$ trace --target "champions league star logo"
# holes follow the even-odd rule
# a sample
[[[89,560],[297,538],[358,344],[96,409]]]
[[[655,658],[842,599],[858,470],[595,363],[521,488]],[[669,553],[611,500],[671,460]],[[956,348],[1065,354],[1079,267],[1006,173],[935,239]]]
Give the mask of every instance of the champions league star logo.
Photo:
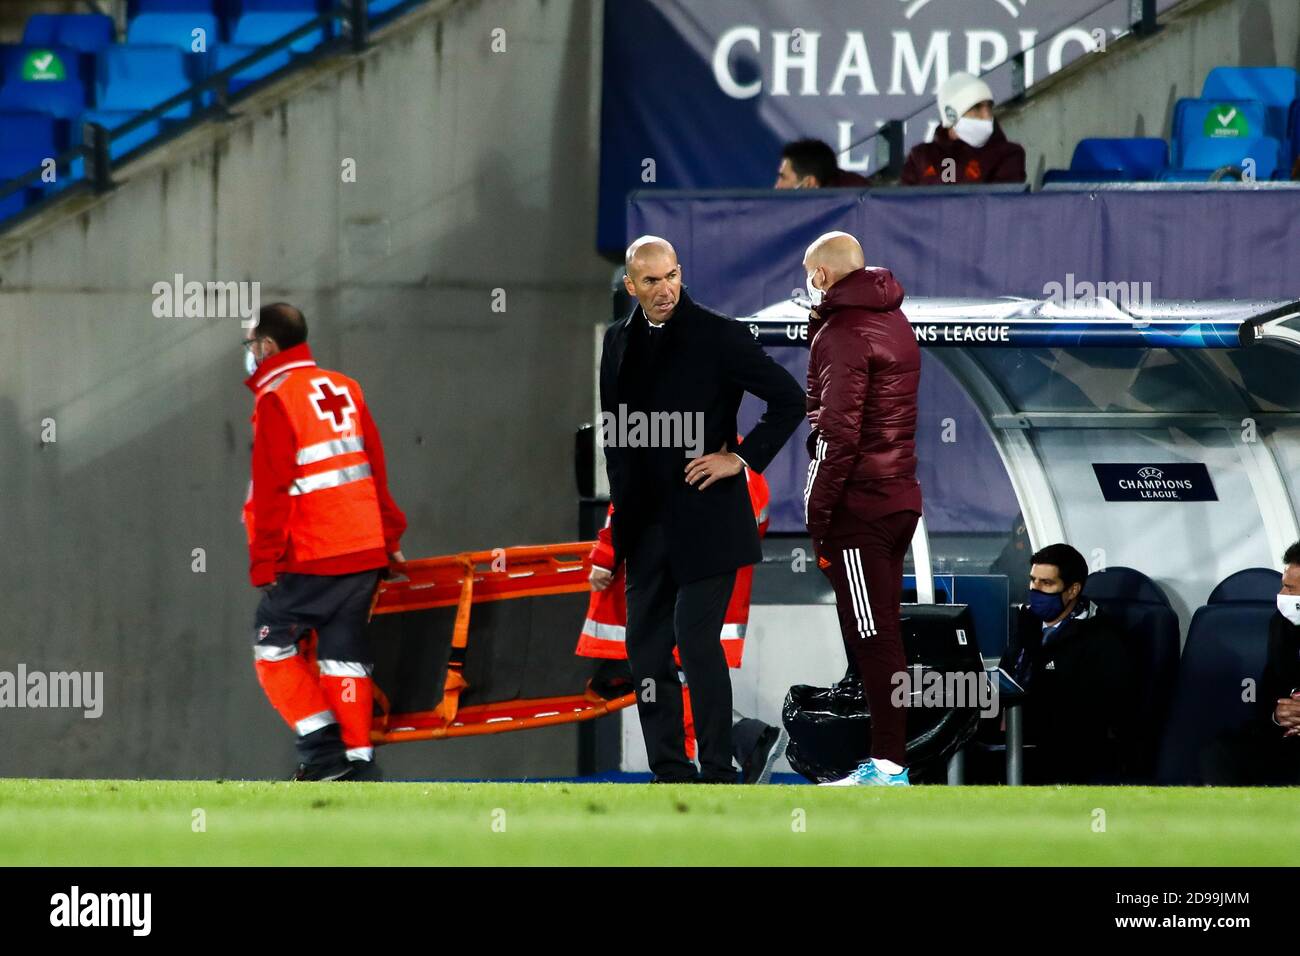
[[[996,4],[1014,18],[1019,16],[1021,9],[1027,6],[1028,0],[993,0]],[[905,18],[910,20],[918,12],[929,4],[932,0],[898,0],[899,3],[907,5],[904,14]]]

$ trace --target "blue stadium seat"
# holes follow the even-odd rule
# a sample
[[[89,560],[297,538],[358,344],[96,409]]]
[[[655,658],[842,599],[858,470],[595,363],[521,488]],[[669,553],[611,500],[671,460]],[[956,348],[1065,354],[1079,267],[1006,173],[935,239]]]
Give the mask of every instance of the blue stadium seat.
[[[203,29],[205,40],[204,45],[207,50],[213,50],[223,39],[217,17],[210,13],[196,11],[191,12],[145,12],[131,20],[128,26],[126,40],[127,44],[144,44],[177,46],[187,52],[194,52],[195,30]]]
[[[28,204],[27,196],[25,191],[20,191],[0,198],[0,222],[13,217],[22,211]],[[0,182],[5,181],[0,178]]]
[[[1146,181],[1155,180],[1168,165],[1168,146],[1162,138],[1086,138],[1077,144],[1068,170],[1051,169],[1044,174],[1044,183],[1065,182]]]
[[[78,81],[47,81],[38,83],[8,83],[0,87],[0,110],[31,110],[41,112],[65,121],[75,120],[92,104],[85,85]]]
[[[1157,779],[1161,784],[1196,785],[1207,782],[1204,755],[1227,733],[1238,730],[1256,717],[1258,703],[1243,700],[1244,680],[1260,681],[1266,656],[1269,620],[1276,611],[1275,599],[1282,576],[1275,570],[1258,568],[1232,574],[1215,588],[1206,604],[1194,613],[1180,663],[1178,679],[1160,752]]]
[[[293,57],[287,50],[268,55],[250,67],[234,75],[228,82],[228,92],[234,94],[249,85],[270,75],[288,65]],[[221,72],[257,50],[259,46],[228,43],[220,46],[213,51],[211,62],[211,69],[213,73]]]
[[[96,82],[98,108],[105,110],[123,110],[146,111],[189,88],[194,80],[193,68],[182,49],[166,46],[123,45],[108,50],[101,58]],[[182,104],[168,112],[167,119],[183,119],[191,114],[191,104]]]
[[[1207,599],[1207,604],[1220,605],[1238,603],[1253,603],[1262,602],[1273,605],[1281,584],[1281,574],[1276,570],[1265,568],[1253,568],[1236,572],[1226,578],[1215,587]]]
[[[1267,135],[1283,141],[1288,137],[1287,118],[1292,104],[1300,93],[1300,74],[1292,67],[1225,67],[1212,68],[1204,82],[1201,95],[1204,99],[1232,99],[1257,100],[1265,106],[1267,113]]]
[[[231,42],[220,46],[213,53],[212,72],[220,72],[269,43],[279,39],[313,19],[317,15],[314,10],[295,13],[271,12],[245,13],[231,27]],[[228,87],[231,94],[289,65],[295,54],[310,52],[327,39],[327,28],[322,28],[293,43],[289,48],[269,55],[231,79]]]
[[[1077,171],[1069,169],[1049,169],[1044,172],[1042,182],[1044,186],[1054,183],[1089,183],[1130,182],[1137,181],[1135,177],[1121,170],[1091,171]]]
[[[321,13],[329,4],[320,0],[236,0],[241,16],[253,12],[309,12],[315,15]]]
[[[1177,680],[1180,652],[1180,630],[1178,618],[1163,591],[1145,574],[1128,567],[1113,567],[1088,575],[1084,595],[1099,605],[1103,613],[1119,623],[1128,636],[1139,648],[1141,698],[1138,707],[1140,764],[1136,769],[1142,783],[1154,780],[1158,751]]]
[[[59,123],[52,117],[43,113],[16,111],[0,111],[0,184],[25,173],[61,152],[66,145],[60,141]],[[43,189],[37,185],[0,199],[0,220],[12,216],[40,197]]]
[[[1200,138],[1189,141],[1184,151],[1182,166],[1169,169],[1160,177],[1162,181],[1205,181],[1215,170],[1225,167],[1243,168],[1247,159],[1255,162],[1254,176],[1256,180],[1271,180],[1278,171],[1280,148],[1278,141],[1270,137],[1258,137],[1249,140]]]
[[[97,81],[98,107],[82,115],[83,122],[94,122],[113,130],[189,88],[194,80],[187,62],[188,54],[176,47],[123,45],[107,50],[100,60],[100,72]],[[116,159],[162,133],[163,121],[155,120],[113,142],[109,154]],[[192,114],[193,103],[185,102],[166,113],[166,120],[184,119]],[[74,134],[78,142],[82,131],[79,124]]]
[[[370,17],[376,17],[392,10],[406,2],[406,0],[370,0],[367,8]]]
[[[1183,98],[1176,103],[1172,130],[1171,145],[1172,167],[1189,167],[1184,158],[1188,143],[1200,139],[1250,139],[1269,134],[1266,121],[1266,107],[1258,100],[1201,99]]]
[[[1134,137],[1130,138],[1088,138],[1081,140],[1075,148],[1070,167],[1072,171],[1122,171],[1139,180],[1153,180],[1168,164],[1168,146],[1162,138]]]
[[[114,44],[115,30],[112,18],[101,14],[33,14],[26,22],[22,39],[23,45],[46,46],[65,46],[87,53],[97,53]]]
[[[231,30],[230,41],[235,44],[251,46],[261,46],[278,40],[309,22],[319,14],[314,9],[288,12],[273,11],[269,12],[246,12],[236,19]],[[295,41],[290,48],[294,53],[307,53],[324,43],[328,37],[328,27],[323,27]]]
[[[83,58],[79,51],[65,47],[46,47],[19,45],[2,45],[0,49],[0,110],[32,110],[46,113],[66,121],[74,119],[90,105],[90,88],[82,72]]]

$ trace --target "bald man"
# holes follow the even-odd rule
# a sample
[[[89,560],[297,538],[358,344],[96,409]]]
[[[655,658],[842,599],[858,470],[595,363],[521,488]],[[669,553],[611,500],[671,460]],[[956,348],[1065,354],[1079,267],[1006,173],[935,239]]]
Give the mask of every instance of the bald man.
[[[657,783],[737,783],[732,759],[732,694],[726,659],[719,637],[738,568],[760,562],[761,550],[743,468],[762,473],[794,431],[803,415],[804,396],[797,382],[762,350],[746,325],[699,306],[686,294],[675,249],[665,239],[645,235],[627,247],[624,284],[637,303],[631,314],[606,330],[600,368],[602,439],[613,506],[610,529],[615,568],[593,568],[591,582],[596,591],[608,586],[611,573],[624,561],[627,615],[626,646],[650,768]],[[681,684],[672,655],[676,646],[689,687],[700,766],[698,770],[686,755]],[[744,460],[736,454],[737,412],[745,391],[766,402],[765,414],[743,440]]]
[[[809,328],[808,415],[812,428],[808,441],[810,461],[805,492],[806,521],[821,567],[834,588],[840,625],[847,656],[861,674],[871,714],[870,756],[848,777],[827,785],[906,785],[906,710],[892,705],[895,674],[906,680],[906,662],[901,639],[900,606],[904,558],[922,510],[921,490],[916,478],[915,434],[920,356],[914,333],[902,312],[903,290],[888,270],[865,267],[862,247],[852,235],[836,231],[819,237],[807,250],[803,264],[813,305]]]

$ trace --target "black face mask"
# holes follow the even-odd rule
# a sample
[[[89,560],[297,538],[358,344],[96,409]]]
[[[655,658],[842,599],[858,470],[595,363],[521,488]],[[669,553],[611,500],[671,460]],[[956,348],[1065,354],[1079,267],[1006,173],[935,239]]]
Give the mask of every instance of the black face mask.
[[[1055,620],[1064,612],[1065,604],[1063,597],[1063,592],[1049,593],[1031,589],[1029,593],[1028,607],[1029,611],[1044,622]]]

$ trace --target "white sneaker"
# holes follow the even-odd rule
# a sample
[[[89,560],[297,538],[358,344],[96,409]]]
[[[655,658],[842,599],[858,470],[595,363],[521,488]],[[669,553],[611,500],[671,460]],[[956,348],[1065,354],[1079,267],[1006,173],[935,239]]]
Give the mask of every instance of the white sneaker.
[[[849,775],[839,780],[822,782],[818,786],[910,786],[907,767],[897,774],[890,774],[878,768],[872,759],[862,763]]]

